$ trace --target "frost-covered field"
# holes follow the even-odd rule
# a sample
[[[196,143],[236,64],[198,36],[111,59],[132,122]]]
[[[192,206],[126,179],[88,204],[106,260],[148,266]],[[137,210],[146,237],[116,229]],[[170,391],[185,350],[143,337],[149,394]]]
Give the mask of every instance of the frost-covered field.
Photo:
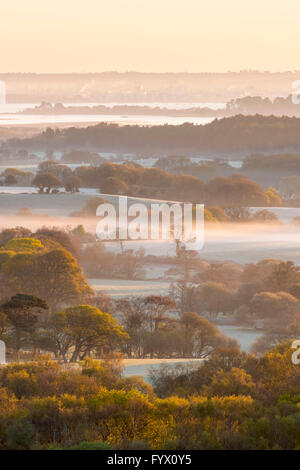
[[[150,295],[168,295],[170,284],[170,282],[164,281],[131,280],[113,279],[88,279],[89,283],[95,291],[99,291],[107,294],[113,298],[119,298],[131,296],[142,297]]]

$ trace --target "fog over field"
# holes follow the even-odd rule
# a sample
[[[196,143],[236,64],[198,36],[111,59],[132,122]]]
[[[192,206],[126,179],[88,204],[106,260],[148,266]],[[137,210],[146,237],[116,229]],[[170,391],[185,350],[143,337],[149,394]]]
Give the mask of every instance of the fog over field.
[[[282,225],[248,223],[242,224],[205,224],[205,241],[204,246],[199,253],[201,259],[218,262],[225,261],[234,261],[238,263],[245,263],[256,262],[265,258],[271,258],[291,260],[300,265],[300,252],[299,247],[300,227],[290,225],[291,220],[300,215],[300,208],[268,208],[275,213],[283,223]],[[81,224],[89,232],[95,235],[99,218],[93,217],[68,217],[70,213],[80,208],[84,202],[91,197],[86,194],[64,195],[1,195],[3,205],[0,210],[0,228],[23,226],[35,231],[44,226],[54,226],[63,229],[67,227],[74,228]],[[123,241],[125,248],[136,250],[143,247],[146,255],[162,256],[160,255],[175,256],[176,252],[176,246],[174,240],[140,240],[132,241]],[[107,249],[116,252],[120,251],[119,241],[104,241]],[[32,209],[33,215],[20,216],[16,215],[17,211],[23,207]],[[112,202],[116,199],[111,196],[107,196]]]

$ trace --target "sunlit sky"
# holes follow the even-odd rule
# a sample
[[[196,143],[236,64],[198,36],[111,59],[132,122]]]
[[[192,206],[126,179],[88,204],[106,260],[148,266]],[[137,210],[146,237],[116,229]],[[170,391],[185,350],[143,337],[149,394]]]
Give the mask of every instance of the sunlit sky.
[[[300,69],[299,47],[300,43],[300,0],[87,0],[0,0],[0,72],[99,72],[108,70],[162,72],[188,71],[192,72],[252,69],[279,71]]]

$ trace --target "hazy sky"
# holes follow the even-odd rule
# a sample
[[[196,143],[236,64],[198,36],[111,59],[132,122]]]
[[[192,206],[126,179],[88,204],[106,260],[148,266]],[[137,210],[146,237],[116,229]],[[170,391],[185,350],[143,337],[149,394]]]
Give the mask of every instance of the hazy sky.
[[[299,47],[300,43],[300,0],[50,0],[0,0],[0,72],[18,71],[55,72],[95,72],[108,70],[173,71],[221,71],[245,69],[276,70],[289,70],[300,69]]]

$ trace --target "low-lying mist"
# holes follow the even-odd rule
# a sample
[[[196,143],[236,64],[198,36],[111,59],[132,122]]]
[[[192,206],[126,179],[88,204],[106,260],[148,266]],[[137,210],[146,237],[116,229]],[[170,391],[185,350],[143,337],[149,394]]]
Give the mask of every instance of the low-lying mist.
[[[300,264],[300,252],[299,248],[300,232],[300,227],[288,224],[260,224],[247,222],[234,224],[226,223],[205,223],[205,240],[203,249],[199,251],[200,258],[212,261],[225,261],[230,260],[240,263],[256,262],[262,259],[271,258],[290,260]],[[0,229],[22,226],[34,231],[45,226],[63,229],[71,229],[82,224],[87,232],[96,234],[96,227],[99,219],[95,217],[58,217],[43,215],[33,215],[25,216],[0,216]],[[123,248],[136,250],[143,247],[146,255],[163,256],[176,256],[176,244],[174,239],[168,240],[147,240],[123,241]],[[121,250],[120,241],[104,241],[106,249],[117,252]]]

